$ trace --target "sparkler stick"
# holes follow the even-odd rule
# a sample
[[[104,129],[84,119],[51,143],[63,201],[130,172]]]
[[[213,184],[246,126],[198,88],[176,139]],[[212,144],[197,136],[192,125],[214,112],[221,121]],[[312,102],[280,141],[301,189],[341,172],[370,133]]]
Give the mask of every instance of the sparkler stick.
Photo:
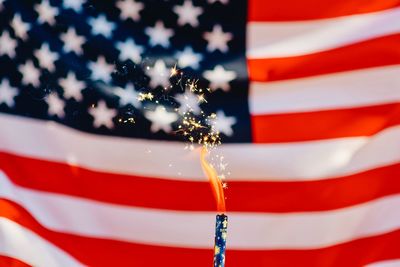
[[[213,193],[217,203],[217,209],[218,213],[216,216],[215,241],[214,250],[214,267],[224,267],[225,265],[226,235],[227,237],[227,223],[228,217],[224,213],[226,212],[225,201],[222,183],[218,176],[216,171],[211,164],[206,161],[207,150],[206,146],[202,146],[200,161],[201,159],[201,165],[205,174],[209,178]]]
[[[227,225],[228,216],[224,214],[218,214],[216,217],[215,241],[214,250],[214,267],[224,267],[225,265],[225,252],[226,247]]]

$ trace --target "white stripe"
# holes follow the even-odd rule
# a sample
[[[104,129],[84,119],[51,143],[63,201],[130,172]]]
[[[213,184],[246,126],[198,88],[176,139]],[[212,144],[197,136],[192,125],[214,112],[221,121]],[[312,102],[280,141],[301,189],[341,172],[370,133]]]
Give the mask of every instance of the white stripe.
[[[366,40],[400,32],[400,7],[378,12],[327,19],[307,21],[281,22],[249,22],[247,28],[247,57],[252,58],[271,58],[295,56],[314,53],[347,45]]]
[[[90,237],[106,238],[137,243],[196,248],[212,248],[215,213],[209,212],[193,212],[171,211],[139,208],[108,204],[79,198],[47,193],[15,186],[0,171],[0,197],[14,201],[24,207],[44,226],[52,230],[67,233]],[[230,249],[302,249],[319,248],[349,241],[359,238],[383,234],[400,228],[400,195],[387,197],[352,207],[332,211],[301,213],[273,214],[269,213],[249,213],[235,212],[229,213],[229,230],[228,240]]]
[[[312,111],[356,107],[392,103],[400,101],[400,65],[376,68],[320,76],[311,78],[297,79],[285,81],[263,83],[261,82],[254,82],[250,84],[250,109],[252,114],[265,114],[288,113]]]
[[[3,255],[20,260],[30,265],[40,267],[58,267],[66,266],[70,267],[79,266],[84,266],[60,249],[30,230],[25,228],[18,224],[6,218],[0,218],[0,255]]]
[[[400,267],[400,260],[389,260],[385,261],[382,261],[366,265],[365,267]]]
[[[1,114],[0,119],[0,150],[26,156],[65,163],[76,164],[83,167],[100,171],[131,174],[149,177],[202,181],[206,181],[199,162],[199,151],[185,151],[183,143],[142,140],[102,136],[84,133],[69,128],[56,123]],[[399,162],[400,158],[400,127],[392,127],[373,137],[357,137],[294,143],[272,144],[241,144],[223,145],[218,153],[225,156],[231,175],[228,180],[306,180],[325,179],[334,176],[353,174],[362,171]]]

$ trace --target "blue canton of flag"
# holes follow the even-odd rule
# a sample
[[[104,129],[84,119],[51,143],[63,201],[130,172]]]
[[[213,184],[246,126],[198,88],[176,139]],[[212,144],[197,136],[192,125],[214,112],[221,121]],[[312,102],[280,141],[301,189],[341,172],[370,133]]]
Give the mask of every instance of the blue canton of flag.
[[[140,2],[132,0],[106,1],[64,0],[61,5],[58,1],[3,1],[0,22],[3,30],[0,37],[0,68],[1,84],[0,111],[24,116],[57,121],[77,129],[94,133],[154,139],[178,139],[172,132],[178,121],[178,116],[174,111],[173,106],[184,112],[188,102],[195,113],[200,113],[200,107],[207,112],[215,112],[218,116],[218,128],[225,142],[250,142],[250,126],[247,99],[247,78],[245,56],[245,44],[246,10],[245,3],[236,2],[222,3],[218,1],[150,1]],[[198,103],[195,95],[175,85],[175,81],[170,78],[170,70],[175,64],[183,71],[185,79],[199,79],[199,86],[210,88],[212,93],[207,104]],[[138,93],[150,90],[158,96],[157,105],[148,105],[138,100]],[[134,119],[135,124],[126,124],[127,118]]]

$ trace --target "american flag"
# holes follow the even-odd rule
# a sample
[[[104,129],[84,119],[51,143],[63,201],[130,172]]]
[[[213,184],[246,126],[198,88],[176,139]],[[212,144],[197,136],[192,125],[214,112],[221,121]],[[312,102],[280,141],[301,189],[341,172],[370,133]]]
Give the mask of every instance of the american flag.
[[[218,114],[216,124],[224,143],[219,149],[229,165],[227,204],[229,219],[226,261],[228,267],[257,266],[362,266],[377,267],[400,266],[400,119],[400,0],[248,0],[145,0],[92,1],[88,0],[0,0],[0,224],[0,266],[212,266],[215,204],[207,179],[202,172],[197,151],[186,150],[174,131],[179,117],[169,105],[171,101],[180,109],[185,109],[185,101],[190,101],[194,113],[204,110]],[[171,86],[169,71],[175,64],[189,77],[199,78],[199,85],[212,89],[206,103],[199,103],[192,93],[170,90],[165,96],[163,88]],[[160,100],[149,108],[138,100],[138,94],[151,89]],[[133,118],[135,123],[119,123],[127,118]]]

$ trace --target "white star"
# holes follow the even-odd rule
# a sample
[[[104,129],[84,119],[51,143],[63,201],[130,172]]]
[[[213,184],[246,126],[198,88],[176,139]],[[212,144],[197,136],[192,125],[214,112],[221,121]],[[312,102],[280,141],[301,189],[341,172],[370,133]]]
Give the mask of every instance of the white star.
[[[38,22],[43,24],[47,22],[50,26],[53,26],[56,22],[55,17],[59,14],[59,10],[55,7],[51,6],[48,0],[41,0],[43,1],[39,4],[35,4],[35,9],[39,16],[38,17]]]
[[[218,132],[225,134],[227,136],[231,136],[233,135],[233,131],[232,126],[237,122],[236,118],[232,116],[228,117],[227,117],[223,111],[219,110],[216,114],[217,115],[216,118],[211,121],[211,125],[213,125],[215,130]]]
[[[140,15],[139,13],[144,7],[143,3],[137,2],[133,0],[123,0],[117,2],[116,5],[120,10],[121,11],[120,18],[124,20],[128,19],[132,19],[134,21],[139,21],[140,19]]]
[[[219,50],[224,53],[228,52],[229,48],[227,44],[228,42],[232,40],[233,36],[231,33],[227,33],[223,32],[221,25],[215,25],[212,31],[210,32],[205,32],[203,36],[207,41],[208,42],[207,49],[210,53],[216,50]]]
[[[58,96],[56,93],[52,93],[47,97],[46,101],[48,105],[48,114],[51,116],[58,116],[56,117],[61,118],[65,117],[65,113],[64,110],[65,106],[65,102],[60,98]]]
[[[15,49],[17,46],[17,41],[11,38],[9,32],[5,31],[3,31],[0,37],[0,55],[7,55],[11,58],[14,58],[15,56]]]
[[[14,30],[15,35],[23,40],[26,40],[28,37],[27,33],[31,28],[30,24],[24,22],[21,17],[20,14],[15,14],[11,22],[11,25]]]
[[[39,50],[35,50],[34,53],[35,57],[39,60],[39,63],[40,67],[48,69],[51,73],[52,72],[56,69],[55,68],[54,62],[58,60],[59,58],[58,54],[56,52],[52,52],[49,48],[49,45],[46,43],[44,43]]]
[[[95,35],[102,35],[107,38],[111,38],[112,32],[115,28],[116,27],[115,23],[107,21],[106,17],[103,15],[101,15],[96,18],[89,18],[88,22],[92,28],[92,34]]]
[[[151,126],[150,130],[154,133],[159,131],[162,130],[167,133],[171,132],[172,130],[171,124],[176,121],[178,120],[178,116],[176,113],[172,112],[167,112],[164,106],[157,106],[155,110],[153,111],[146,111],[144,115],[147,119],[151,121]]]
[[[165,62],[161,60],[157,60],[154,65],[153,68],[149,68],[146,72],[150,77],[151,78],[150,85],[153,89],[154,88],[158,86],[162,86],[165,90],[169,85],[170,70],[166,68]]]
[[[163,22],[159,21],[157,21],[154,27],[148,27],[145,29],[145,33],[149,36],[150,40],[149,41],[150,45],[153,46],[159,45],[165,48],[167,48],[171,45],[169,40],[173,35],[174,34],[172,29],[169,29],[165,28]]]
[[[173,10],[178,16],[178,22],[177,20],[178,25],[182,26],[186,24],[188,24],[192,26],[192,27],[196,27],[199,25],[198,16],[202,14],[203,12],[203,8],[199,7],[193,5],[192,1],[186,0],[185,1],[182,6],[174,6]]]
[[[189,111],[193,113],[194,114],[200,114],[201,110],[199,106],[199,100],[198,96],[193,93],[187,91],[183,94],[180,94],[175,97],[177,101],[178,101],[180,105],[179,110],[180,113],[183,114]]]
[[[133,105],[135,108],[139,109],[141,105],[141,104],[138,98],[138,94],[133,85],[134,84],[128,83],[125,89],[120,88],[116,88],[115,93],[119,98],[119,105],[121,106],[125,106],[129,104]]]
[[[124,42],[119,42],[115,45],[120,52],[119,59],[122,61],[128,60],[132,60],[135,63],[140,63],[141,59],[141,54],[143,53],[144,49],[143,47],[136,44],[133,39],[129,38]]]
[[[84,0],[64,0],[63,3],[63,8],[66,9],[73,9],[75,12],[80,13],[82,9],[82,7],[85,2]]]
[[[11,86],[8,79],[3,79],[0,84],[0,104],[5,103],[9,108],[14,107],[15,103],[14,99],[18,94],[18,90],[15,88]]]
[[[110,129],[114,127],[114,124],[112,120],[117,114],[117,111],[113,109],[108,108],[106,104],[103,100],[100,100],[97,105],[96,107],[90,107],[88,111],[90,115],[94,118],[93,123],[94,128],[98,128],[102,126],[104,126]]]
[[[229,82],[230,82],[236,78],[236,73],[233,71],[227,71],[220,65],[216,65],[213,70],[208,70],[203,73],[203,75],[206,79],[210,81],[210,88],[213,90],[221,89],[224,91],[229,91],[230,87]]]
[[[71,52],[72,51],[74,52],[78,55],[82,55],[83,53],[82,45],[85,43],[86,39],[82,36],[77,35],[75,29],[71,27],[66,33],[61,34],[61,37],[60,37],[64,44],[63,49],[65,53]]]
[[[194,53],[193,49],[190,47],[185,47],[183,51],[180,51],[175,54],[175,58],[176,56],[178,59],[178,64],[181,68],[190,67],[194,69],[198,69],[199,67],[199,63],[203,58],[201,54],[199,53]]]
[[[89,62],[88,67],[91,71],[92,73],[91,78],[94,80],[101,80],[105,82],[110,82],[111,80],[111,73],[112,73],[114,69],[113,65],[107,63],[104,56],[99,56],[96,62]]]
[[[32,85],[35,87],[38,87],[40,83],[39,81],[40,73],[38,69],[36,68],[31,60],[28,60],[24,65],[20,65],[18,68],[19,71],[22,75],[22,84],[27,85],[31,84]]]
[[[59,81],[60,86],[63,88],[64,92],[64,96],[67,100],[72,98],[76,100],[77,101],[81,101],[83,97],[82,96],[82,91],[86,86],[84,82],[78,80],[73,72],[68,72],[67,77],[65,78],[61,78]]]
[[[227,4],[229,3],[229,0],[208,0],[208,3],[211,4],[218,2],[219,2],[226,5]]]

